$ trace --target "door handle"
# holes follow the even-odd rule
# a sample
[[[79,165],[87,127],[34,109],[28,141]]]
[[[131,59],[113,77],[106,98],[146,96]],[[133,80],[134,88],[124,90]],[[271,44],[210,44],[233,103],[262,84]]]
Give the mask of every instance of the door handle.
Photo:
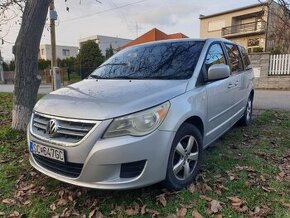
[[[229,83],[228,86],[229,89],[235,86],[231,83]]]
[[[238,80],[235,82],[235,86],[239,85],[239,81]]]

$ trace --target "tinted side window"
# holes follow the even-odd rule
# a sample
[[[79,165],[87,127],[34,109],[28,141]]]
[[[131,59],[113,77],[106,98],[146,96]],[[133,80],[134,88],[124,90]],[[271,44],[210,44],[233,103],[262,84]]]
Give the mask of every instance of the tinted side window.
[[[243,69],[243,65],[241,57],[237,46],[236,45],[228,44],[227,43],[225,44],[230,61],[231,65],[231,71],[234,72],[242,71]]]
[[[211,46],[209,50],[205,61],[205,66],[207,72],[209,68],[209,67],[215,64],[226,64],[225,57],[222,48],[220,44],[215,44]]]
[[[251,69],[251,65],[250,60],[245,48],[243,47],[241,47],[241,51],[243,60],[244,62],[245,68],[246,70]]]

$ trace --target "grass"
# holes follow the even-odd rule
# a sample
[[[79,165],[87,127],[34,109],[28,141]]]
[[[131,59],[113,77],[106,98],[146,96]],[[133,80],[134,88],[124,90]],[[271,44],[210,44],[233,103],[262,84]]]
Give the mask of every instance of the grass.
[[[288,164],[290,166],[290,112],[284,112],[266,111],[257,117],[249,128],[239,128],[235,127],[227,133],[205,152],[203,171],[199,175],[195,184],[190,188],[175,193],[165,190],[159,184],[141,189],[126,191],[105,191],[81,188],[60,182],[37,172],[29,165],[26,138],[25,133],[18,132],[10,129],[12,100],[12,94],[0,94],[0,216],[19,215],[24,215],[28,217],[47,217],[55,215],[62,215],[63,217],[95,214],[95,216],[102,214],[107,217],[126,217],[131,215],[135,217],[149,217],[153,216],[164,217],[176,215],[191,217],[192,211],[197,211],[204,217],[213,217],[218,214],[227,217],[259,216],[264,217],[290,217],[290,181],[286,179],[277,177],[281,172],[283,160],[289,155]],[[214,214],[211,208],[214,199],[222,206]],[[237,197],[242,201],[238,204],[238,209],[234,207],[229,197]],[[245,211],[240,211],[243,206]]]

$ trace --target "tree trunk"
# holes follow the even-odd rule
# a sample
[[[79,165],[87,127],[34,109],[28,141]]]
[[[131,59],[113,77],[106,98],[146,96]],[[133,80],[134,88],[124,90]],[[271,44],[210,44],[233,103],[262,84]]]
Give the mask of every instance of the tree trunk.
[[[23,14],[21,27],[14,47],[15,63],[15,83],[12,116],[12,128],[25,131],[28,123],[35,103],[37,98],[38,89],[40,84],[41,78],[38,72],[38,56],[39,46],[41,38],[47,15],[48,7],[51,0],[27,0],[25,6],[24,12]]]

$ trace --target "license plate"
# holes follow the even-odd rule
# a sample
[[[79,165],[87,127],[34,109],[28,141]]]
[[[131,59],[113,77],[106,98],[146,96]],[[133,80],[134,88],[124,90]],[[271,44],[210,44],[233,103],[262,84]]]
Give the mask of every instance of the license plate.
[[[30,152],[38,155],[52,159],[63,162],[65,162],[65,159],[64,150],[54,148],[47,146],[42,145],[31,142],[30,143]]]

